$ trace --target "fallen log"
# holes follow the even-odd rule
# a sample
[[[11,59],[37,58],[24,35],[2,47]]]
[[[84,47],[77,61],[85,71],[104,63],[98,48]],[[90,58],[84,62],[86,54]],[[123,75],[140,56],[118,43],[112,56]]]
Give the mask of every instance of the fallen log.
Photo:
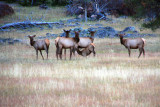
[[[17,22],[15,23],[11,23],[4,25],[0,27],[1,30],[12,28],[26,28],[32,26],[45,25],[50,25],[48,26],[55,25],[64,25],[64,23],[54,22]]]

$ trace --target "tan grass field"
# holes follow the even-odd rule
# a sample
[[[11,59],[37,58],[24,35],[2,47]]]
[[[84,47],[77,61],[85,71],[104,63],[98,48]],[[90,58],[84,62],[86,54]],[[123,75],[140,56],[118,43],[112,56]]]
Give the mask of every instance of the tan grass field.
[[[55,29],[51,30],[45,30],[41,31],[37,30],[32,32],[18,31],[9,32],[1,33],[0,37],[5,37],[20,38],[26,40],[26,44],[4,45],[0,45],[0,107],[106,107],[110,106],[117,107],[160,107],[160,41],[160,37],[143,37],[146,39],[146,43],[145,47],[146,55],[145,57],[141,56],[140,59],[137,58],[139,53],[138,50],[131,50],[131,58],[128,57],[128,52],[125,47],[121,45],[118,38],[112,38],[98,39],[96,38],[94,42],[96,47],[96,58],[91,55],[88,57],[82,57],[76,54],[76,56],[69,60],[69,51],[67,51],[67,60],[57,61],[55,55],[55,50],[54,39],[50,39],[51,43],[49,53],[49,59],[43,61],[40,55],[38,60],[36,60],[36,53],[33,47],[29,46],[29,39],[25,36],[31,34],[36,34],[39,36],[45,36],[46,32],[58,34],[62,32],[62,29]],[[139,23],[135,23],[129,19],[123,20],[119,19],[122,23],[109,24],[102,21],[96,23],[101,23],[107,26],[111,26],[118,30],[122,30],[128,26],[134,26],[138,29],[141,25]],[[140,33],[154,33],[160,35],[159,30],[154,32],[150,30],[146,29]],[[83,28],[87,28],[90,27],[84,24]],[[44,51],[43,54],[46,59],[46,54]],[[97,22],[95,22],[87,22],[93,24]]]
[[[96,57],[91,56],[87,57],[83,57],[76,55],[72,60],[68,60],[57,61],[55,55],[55,47],[52,39],[49,55],[49,60],[42,60],[41,55],[37,61],[36,58],[35,51],[32,46],[21,44],[0,46],[0,107],[9,106],[29,106],[33,107],[38,106],[68,106],[66,107],[75,106],[133,106],[148,107],[153,106],[155,107],[160,105],[159,98],[160,100],[160,48],[159,50],[160,42],[160,37],[152,38],[146,38],[147,44],[145,48],[146,52],[146,57],[137,58],[138,54],[138,50],[132,50],[132,56],[130,59],[128,56],[127,50],[119,44],[119,39],[95,39],[96,51],[97,52]],[[47,53],[43,52],[45,58]],[[66,55],[69,57],[69,54]]]

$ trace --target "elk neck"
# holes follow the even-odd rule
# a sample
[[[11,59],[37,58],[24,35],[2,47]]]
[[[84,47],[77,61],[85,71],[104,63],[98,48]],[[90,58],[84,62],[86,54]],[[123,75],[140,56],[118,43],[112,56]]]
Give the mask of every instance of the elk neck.
[[[33,46],[35,42],[33,39],[30,39],[30,45]]]
[[[69,33],[66,33],[66,36],[64,37],[68,38],[69,37]]]
[[[75,42],[78,43],[80,41],[79,36],[79,34],[76,34],[74,38]]]
[[[125,39],[122,38],[124,37],[120,37],[120,41],[122,45],[123,44],[124,46]]]

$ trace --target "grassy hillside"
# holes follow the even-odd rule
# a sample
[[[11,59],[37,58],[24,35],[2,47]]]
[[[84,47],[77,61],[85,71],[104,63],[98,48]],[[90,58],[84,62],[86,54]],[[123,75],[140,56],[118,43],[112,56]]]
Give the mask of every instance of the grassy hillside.
[[[139,50],[131,50],[131,58],[128,57],[128,51],[120,43],[118,38],[110,38],[100,39],[96,38],[94,42],[96,47],[96,58],[91,55],[88,57],[82,57],[76,54],[76,56],[71,60],[69,60],[69,51],[67,51],[67,60],[56,60],[55,53],[56,48],[54,44],[54,39],[50,39],[51,43],[49,53],[49,59],[43,61],[40,55],[38,60],[36,60],[36,53],[33,47],[30,46],[29,39],[24,36],[31,34],[36,34],[39,36],[44,36],[48,33],[53,33],[58,34],[63,32],[63,28],[57,29],[49,29],[41,30],[37,28],[33,28],[31,31],[23,30],[14,30],[11,32],[6,32],[0,33],[0,37],[5,37],[20,38],[26,40],[26,44],[4,45],[0,45],[0,107],[16,106],[17,107],[29,106],[33,107],[52,106],[63,106],[67,107],[84,106],[92,107],[105,106],[126,106],[143,107],[160,106],[160,53],[160,37],[144,37],[146,41],[145,49],[146,53],[145,59],[142,55],[139,60],[138,58]],[[32,17],[40,17],[45,14],[45,21],[55,21],[71,18],[62,14],[64,11],[64,7],[56,7],[49,10],[39,10],[38,7],[23,7],[25,8],[14,6],[17,12],[18,8],[25,9],[15,15],[6,17],[0,20],[3,24],[9,22],[24,21],[26,17],[31,13],[27,10],[33,11],[33,13],[39,12],[39,14],[32,14]],[[91,27],[87,24],[102,24],[105,26],[111,26],[118,30],[122,30],[126,27],[131,26],[135,26],[138,30],[141,22],[134,22],[128,18],[123,18],[115,19],[116,23],[110,23],[105,21],[93,22],[89,22],[86,24],[81,22],[83,28]],[[153,33],[150,29],[146,29],[140,33],[152,33],[160,35],[159,30]],[[47,13],[50,11],[58,14],[54,15]],[[46,54],[44,51],[43,54],[46,59]],[[65,29],[73,28],[72,26]],[[20,20],[18,18],[19,15]]]

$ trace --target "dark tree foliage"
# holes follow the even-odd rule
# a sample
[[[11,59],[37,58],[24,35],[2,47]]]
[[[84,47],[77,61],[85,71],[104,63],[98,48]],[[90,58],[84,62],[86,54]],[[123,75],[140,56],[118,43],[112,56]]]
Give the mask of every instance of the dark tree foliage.
[[[146,19],[146,22],[142,25],[147,28],[152,28],[150,29],[154,30],[158,28],[160,28],[160,0],[125,0],[125,2],[128,6],[133,8],[136,13],[133,17],[134,19],[138,20],[142,19]]]
[[[72,1],[70,0],[51,0],[51,4],[52,6],[57,5],[62,6],[67,5],[69,1]]]
[[[66,5],[71,1],[73,0],[1,0],[9,3],[18,3],[24,6],[34,6],[38,5],[45,4],[53,6],[57,5],[62,6]]]

